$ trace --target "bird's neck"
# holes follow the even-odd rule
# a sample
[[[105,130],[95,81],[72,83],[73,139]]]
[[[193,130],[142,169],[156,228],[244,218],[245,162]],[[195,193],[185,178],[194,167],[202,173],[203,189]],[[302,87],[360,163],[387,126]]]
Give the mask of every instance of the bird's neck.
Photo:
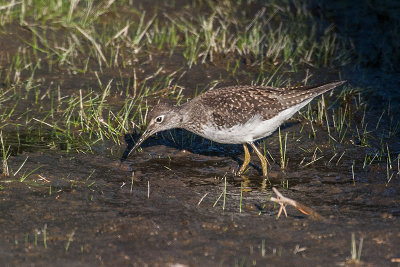
[[[206,113],[207,113],[202,104],[196,101],[196,99],[191,100],[191,101],[181,105],[181,106],[176,107],[177,116],[179,116],[179,128],[182,128],[195,133],[197,134],[201,134],[201,129],[204,125],[203,124],[204,120],[207,115]]]
[[[191,111],[193,107],[192,105],[188,105],[189,102],[188,102],[179,106],[173,107],[175,108],[174,112],[175,111],[178,118],[179,116],[179,128],[185,128],[185,126],[191,119]]]

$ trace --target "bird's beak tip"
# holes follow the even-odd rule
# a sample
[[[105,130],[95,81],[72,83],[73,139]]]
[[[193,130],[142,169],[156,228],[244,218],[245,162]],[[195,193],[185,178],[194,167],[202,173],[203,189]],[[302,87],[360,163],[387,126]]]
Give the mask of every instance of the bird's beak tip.
[[[128,156],[133,152],[140,147],[141,144],[153,134],[151,130],[147,129],[145,131],[140,137],[136,143],[133,147],[128,154]]]

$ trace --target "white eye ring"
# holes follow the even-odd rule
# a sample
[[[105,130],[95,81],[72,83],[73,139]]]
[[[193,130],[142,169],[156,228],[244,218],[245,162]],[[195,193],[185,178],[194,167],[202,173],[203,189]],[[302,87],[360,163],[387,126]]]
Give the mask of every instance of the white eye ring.
[[[155,121],[157,123],[162,123],[164,119],[164,115],[162,115],[157,117],[156,116]]]

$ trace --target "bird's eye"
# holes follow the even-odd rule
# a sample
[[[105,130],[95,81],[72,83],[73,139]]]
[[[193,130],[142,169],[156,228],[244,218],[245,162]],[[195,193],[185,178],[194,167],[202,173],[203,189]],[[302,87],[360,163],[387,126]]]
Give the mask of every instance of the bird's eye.
[[[157,123],[161,123],[163,121],[164,117],[165,116],[158,116],[155,120]]]

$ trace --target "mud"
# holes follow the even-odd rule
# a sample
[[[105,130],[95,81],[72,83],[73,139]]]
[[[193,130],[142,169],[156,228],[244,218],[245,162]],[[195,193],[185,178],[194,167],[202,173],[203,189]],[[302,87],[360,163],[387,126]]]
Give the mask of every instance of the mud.
[[[180,130],[147,140],[141,153],[136,153],[121,164],[118,158],[98,154],[88,155],[45,150],[38,152],[27,152],[13,158],[11,169],[17,169],[27,157],[26,169],[40,168],[26,178],[25,182],[9,182],[2,177],[1,205],[2,247],[1,261],[10,266],[57,264],[62,266],[127,265],[172,266],[180,264],[189,266],[220,265],[310,265],[328,266],[350,263],[351,235],[355,234],[357,246],[363,238],[361,261],[367,265],[379,266],[386,265],[398,257],[400,217],[399,198],[400,184],[398,174],[387,187],[384,172],[378,169],[356,169],[354,181],[351,170],[351,163],[345,158],[336,166],[327,164],[328,159],[319,161],[311,166],[300,168],[295,160],[305,153],[291,146],[288,168],[282,172],[278,164],[272,164],[269,180],[265,183],[256,168],[250,168],[244,177],[238,178],[233,175],[242,157],[239,146],[222,146],[204,141],[202,145],[197,141],[193,147],[187,144],[171,145],[169,136],[189,135]],[[275,218],[278,208],[267,200],[271,195],[271,186],[276,186],[286,196],[301,202],[317,211],[324,217],[324,221],[315,221],[291,207],[287,207],[288,217]],[[277,140],[276,133],[268,141],[272,156],[280,151],[273,145]],[[225,204],[222,196],[217,202],[225,186],[226,179]],[[285,130],[294,130],[302,125],[295,124]]]
[[[35,103],[28,96],[17,100],[25,104],[12,125],[2,125],[1,129],[10,148],[9,166],[12,176],[0,176],[0,266],[266,266],[330,266],[359,264],[363,266],[398,266],[400,261],[400,171],[399,166],[400,138],[397,132],[383,143],[377,131],[367,147],[361,145],[355,130],[340,142],[333,142],[325,125],[312,125],[299,115],[282,126],[283,137],[288,132],[287,149],[287,167],[281,170],[278,132],[256,144],[262,149],[266,148],[270,165],[268,180],[261,176],[260,163],[253,152],[249,168],[242,177],[234,176],[244,157],[241,145],[219,145],[179,129],[161,133],[148,139],[139,150],[121,163],[120,159],[126,148],[125,140],[132,145],[139,136],[139,132],[120,137],[120,146],[109,140],[98,142],[89,151],[77,152],[80,145],[56,138],[56,131],[35,121],[24,124],[25,111],[32,107],[30,116],[40,118],[51,104],[47,97],[42,101],[43,111],[34,110]],[[184,97],[189,98],[214,85],[250,84],[259,74],[244,62],[240,64],[237,75],[227,71],[224,64],[199,64],[187,69],[183,56],[178,52],[168,56],[160,51],[152,55],[152,62],[147,54],[136,55],[138,83],[144,82],[162,65],[163,71],[159,76],[166,76],[180,68],[178,84],[183,88]],[[47,66],[43,62],[43,68],[36,73],[44,94],[46,90],[56,94],[58,84],[62,89],[62,96],[79,95],[78,88],[85,92],[99,90],[99,83],[94,72],[73,74],[55,66],[52,73],[46,72]],[[125,100],[118,88],[132,80],[134,68],[127,67],[120,70],[105,67],[99,80],[104,84],[113,79],[111,92],[107,104],[118,109]],[[11,33],[27,39],[32,39],[30,31],[13,24],[0,37],[0,67],[5,68],[7,53],[12,54],[24,44]],[[279,207],[270,201],[273,186],[284,195],[308,206],[323,216],[323,220],[314,220],[292,207],[287,207],[288,217],[277,218]],[[365,113],[371,129],[380,123],[382,135],[390,133],[391,122],[381,115],[381,109],[373,108]],[[340,71],[333,69],[311,69],[316,83],[338,79]],[[366,155],[373,156],[387,148],[392,168],[388,168],[388,158],[382,157],[369,164],[364,164]],[[308,71],[304,69],[293,74],[283,73],[281,78],[300,82]],[[168,97],[155,94],[147,99],[149,104]],[[364,118],[362,112],[353,114],[356,124]],[[12,107],[14,103],[8,102],[1,105],[3,111]],[[29,78],[26,70],[21,72],[21,81]],[[54,116],[61,116],[63,106]],[[150,13],[158,11],[146,6]],[[157,83],[156,79],[150,79],[147,83]],[[112,20],[115,14],[105,14]]]

